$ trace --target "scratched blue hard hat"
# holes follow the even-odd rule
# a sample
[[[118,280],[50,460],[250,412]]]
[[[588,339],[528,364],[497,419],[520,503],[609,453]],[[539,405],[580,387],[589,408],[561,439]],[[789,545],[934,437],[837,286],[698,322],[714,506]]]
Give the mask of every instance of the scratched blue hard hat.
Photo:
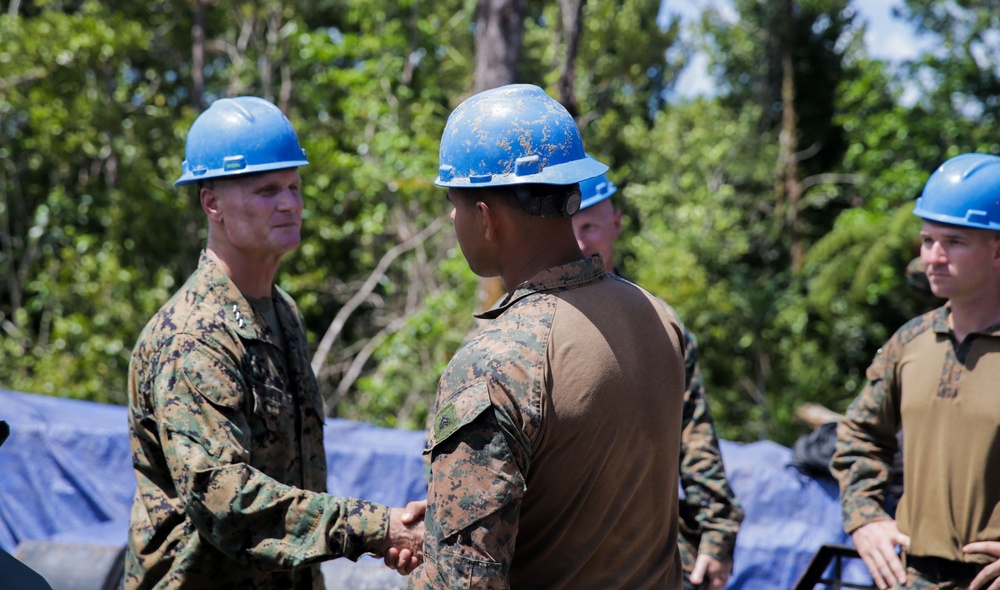
[[[929,178],[914,208],[914,214],[926,220],[961,226],[993,230],[1000,230],[1000,157],[986,154],[968,153],[953,157],[941,165]]]
[[[583,210],[609,198],[617,192],[617,188],[615,184],[607,178],[606,173],[601,175],[585,180],[580,183],[581,196],[582,200],[579,210]]]
[[[604,173],[609,168],[587,155],[576,123],[566,109],[537,86],[524,84],[513,84],[481,92],[467,99],[454,110],[449,117],[441,140],[439,174],[434,183],[442,187],[470,188],[528,184],[572,185]]]
[[[234,176],[304,166],[308,163],[291,124],[278,107],[266,100],[254,96],[218,99],[194,121],[189,131],[186,142],[185,159],[182,165],[182,175],[173,185],[180,186],[207,179]]]

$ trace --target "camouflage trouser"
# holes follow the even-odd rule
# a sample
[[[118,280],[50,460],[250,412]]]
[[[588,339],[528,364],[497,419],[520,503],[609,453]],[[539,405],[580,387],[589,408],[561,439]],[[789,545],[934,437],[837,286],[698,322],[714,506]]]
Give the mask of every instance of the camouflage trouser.
[[[907,581],[905,587],[898,584],[894,585],[894,590],[967,590],[972,580],[946,581],[934,582],[924,577],[917,571],[910,566],[907,570]]]

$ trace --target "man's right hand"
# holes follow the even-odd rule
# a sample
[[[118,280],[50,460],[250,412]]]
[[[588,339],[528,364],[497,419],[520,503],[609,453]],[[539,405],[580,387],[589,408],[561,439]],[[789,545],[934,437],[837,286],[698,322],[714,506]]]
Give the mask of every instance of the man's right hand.
[[[407,575],[419,566],[423,560],[423,544],[425,528],[423,517],[426,510],[426,500],[416,502],[411,502],[404,508],[392,508],[390,512],[389,530],[384,541],[381,553],[387,566],[397,570],[400,574]]]
[[[883,520],[870,523],[855,530],[852,534],[854,544],[872,576],[875,583],[880,590],[886,590],[890,588],[897,582],[902,585],[906,583],[906,571],[894,547],[899,546],[905,549],[909,547],[910,539],[899,531],[895,520]]]

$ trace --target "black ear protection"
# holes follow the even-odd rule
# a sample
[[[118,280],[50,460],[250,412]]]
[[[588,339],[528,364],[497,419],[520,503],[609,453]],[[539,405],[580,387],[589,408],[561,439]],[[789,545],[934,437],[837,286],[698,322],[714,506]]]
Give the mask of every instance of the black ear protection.
[[[533,195],[531,191],[519,186],[514,186],[514,192],[522,206],[530,215],[546,218],[557,217],[570,217],[579,211],[581,202],[581,193],[578,185],[571,185],[570,190],[553,192],[540,196]]]

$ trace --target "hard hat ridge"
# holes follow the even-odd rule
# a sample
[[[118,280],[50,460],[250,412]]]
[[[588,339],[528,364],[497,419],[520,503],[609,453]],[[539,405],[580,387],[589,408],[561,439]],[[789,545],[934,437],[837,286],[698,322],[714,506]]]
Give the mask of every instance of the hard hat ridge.
[[[291,124],[277,106],[262,98],[247,96],[218,99],[196,119],[188,133],[181,177],[173,185],[180,186],[208,179],[248,174],[309,165]]]

